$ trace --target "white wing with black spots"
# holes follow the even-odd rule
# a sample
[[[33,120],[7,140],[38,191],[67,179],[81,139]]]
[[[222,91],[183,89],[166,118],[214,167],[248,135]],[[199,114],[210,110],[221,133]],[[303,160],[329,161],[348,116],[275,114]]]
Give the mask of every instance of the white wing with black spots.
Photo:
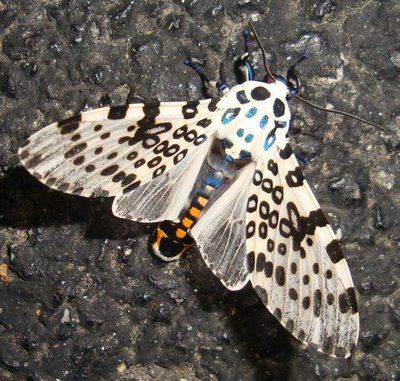
[[[286,329],[305,344],[313,345],[319,350],[338,357],[348,357],[358,338],[359,320],[354,288],[347,265],[335,236],[302,174],[294,155],[288,144],[283,150],[273,149],[266,158],[258,163],[249,196],[249,205],[247,213],[247,239],[246,243],[251,283],[264,303]]]
[[[145,222],[149,223],[167,220],[175,222],[179,221],[179,216],[181,212],[190,201],[190,195],[201,167],[207,155],[212,144],[212,138],[208,140],[169,171],[161,175],[149,182],[127,193],[116,196],[113,203],[112,210],[115,216],[141,222]]]
[[[213,114],[216,109],[216,101],[205,100],[193,102],[176,102],[107,107],[82,113],[58,123],[54,123],[32,135],[19,150],[21,161],[28,171],[51,188],[61,191],[88,197],[93,196],[111,196],[129,192],[138,187],[167,172],[195,150],[215,133],[216,126],[212,123]]]

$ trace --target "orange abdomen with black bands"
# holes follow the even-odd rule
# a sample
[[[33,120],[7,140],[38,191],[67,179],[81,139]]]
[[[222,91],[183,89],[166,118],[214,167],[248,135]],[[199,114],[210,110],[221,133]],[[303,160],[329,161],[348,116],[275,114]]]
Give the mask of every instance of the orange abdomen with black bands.
[[[169,221],[164,221],[159,224],[152,238],[152,247],[154,254],[166,261],[171,261],[178,258],[189,248],[194,244],[194,240],[189,234],[190,231],[200,217],[213,192],[220,187],[223,183],[224,178],[221,172],[217,171],[212,175],[205,178],[202,182],[193,200],[180,219],[180,223],[176,223]]]

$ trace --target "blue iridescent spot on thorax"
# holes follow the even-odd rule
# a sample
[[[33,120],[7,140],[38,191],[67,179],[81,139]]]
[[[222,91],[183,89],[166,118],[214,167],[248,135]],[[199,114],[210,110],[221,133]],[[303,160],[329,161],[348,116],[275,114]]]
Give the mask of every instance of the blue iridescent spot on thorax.
[[[266,152],[274,143],[276,139],[276,138],[275,134],[272,134],[272,135],[266,138],[264,143],[264,147],[263,147]]]
[[[253,140],[254,136],[253,134],[247,134],[245,138],[245,140],[248,144],[249,143]]]
[[[239,158],[241,159],[245,159],[250,157],[251,155],[251,153],[249,151],[245,150],[241,150],[239,154]]]
[[[226,124],[230,122],[236,118],[240,111],[240,108],[230,108],[226,110],[221,119],[222,124]]]
[[[265,115],[264,115],[261,120],[260,123],[260,128],[263,129],[264,129],[268,122],[268,117]]]
[[[250,118],[254,116],[254,114],[255,116],[257,112],[257,108],[255,107],[253,107],[249,109],[246,114],[245,114],[247,118]]]

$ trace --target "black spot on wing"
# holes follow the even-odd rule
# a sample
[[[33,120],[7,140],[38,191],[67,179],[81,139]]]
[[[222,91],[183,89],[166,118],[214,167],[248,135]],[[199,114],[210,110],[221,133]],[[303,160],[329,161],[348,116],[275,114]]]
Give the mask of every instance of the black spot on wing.
[[[327,245],[326,250],[328,255],[330,259],[334,264],[338,262],[343,259],[344,259],[343,253],[340,247],[339,242],[335,239],[334,239]]]
[[[74,165],[80,166],[79,165],[83,164],[84,160],[85,162],[85,157],[82,155],[78,157],[73,161]]]
[[[311,300],[309,296],[307,296],[303,298],[302,303],[303,308],[306,310],[310,307]]]
[[[304,177],[300,168],[298,167],[297,167],[293,170],[288,172],[285,178],[286,181],[289,187],[298,187],[303,185],[304,181]]]
[[[79,122],[73,122],[73,123],[66,125],[65,125],[62,127],[61,128],[60,133],[63,135],[69,134],[75,131],[79,128]]]
[[[250,220],[246,227],[246,238],[248,239],[252,237],[254,235],[255,231],[255,222]]]
[[[256,194],[252,194],[248,199],[247,208],[247,212],[251,213],[255,211],[256,211],[258,203],[258,198]]]
[[[265,260],[266,258],[264,253],[259,253],[257,256],[256,267],[256,271],[259,272],[263,271],[264,270]]]
[[[266,239],[268,235],[268,226],[266,222],[263,221],[259,223],[258,227],[259,237],[262,239]]]
[[[270,170],[273,175],[276,176],[278,173],[278,166],[276,162],[274,160],[270,159],[268,162],[267,166],[268,170]]]
[[[146,163],[146,160],[142,158],[138,160],[134,163],[134,167],[137,168],[141,167],[142,166]]]
[[[349,303],[353,314],[358,312],[357,300],[356,299],[355,289],[352,287],[351,287],[346,290],[349,299]]]
[[[153,178],[155,178],[159,176],[165,172],[166,168],[166,166],[164,165],[162,165],[156,169],[153,173]]]
[[[153,158],[152,158],[147,164],[149,168],[154,168],[160,164],[162,160],[162,157],[161,156],[157,156]]]
[[[322,292],[318,289],[314,291],[314,302],[313,309],[314,315],[315,317],[319,317],[321,313],[322,299]]]
[[[305,334],[304,330],[300,329],[299,333],[297,335],[298,340],[302,342],[303,342],[305,338]]]
[[[213,98],[208,105],[208,110],[212,112],[217,110],[217,105],[220,100],[220,98]]]
[[[353,287],[347,289],[345,293],[341,293],[339,296],[339,308],[341,313],[347,313],[350,309],[353,314],[359,311],[358,310],[356,299],[355,291]]]
[[[198,106],[200,102],[198,101],[188,101],[182,108],[182,114],[185,120],[186,119],[191,119],[195,117],[195,116],[198,112],[197,106]]]
[[[132,184],[128,186],[123,189],[123,194],[125,194],[135,189],[140,186],[140,181],[137,181]]]
[[[259,86],[258,86],[251,91],[251,97],[255,100],[259,101],[263,101],[269,98],[271,94],[270,93],[265,87]]]
[[[79,195],[83,192],[84,188],[83,187],[79,187],[77,188],[76,188],[73,190],[72,191],[73,194]]]
[[[279,205],[282,203],[284,194],[282,186],[277,186],[273,188],[272,194],[272,198],[275,203],[275,204]]]
[[[185,149],[181,151],[174,157],[173,162],[175,164],[177,164],[185,158],[188,152],[188,151],[189,150]]]
[[[42,153],[38,153],[32,157],[27,161],[26,161],[24,165],[28,169],[35,167],[42,161]]]
[[[160,113],[160,102],[156,101],[151,103],[147,103],[144,105],[142,110],[144,114],[144,117],[140,120],[138,121],[138,125],[139,127],[144,129],[151,128],[155,123],[155,119]]]
[[[261,183],[263,179],[263,175],[261,171],[260,170],[256,170],[254,173],[253,178],[253,184],[257,186],[259,186]]]
[[[125,175],[121,183],[121,186],[124,187],[125,187],[133,182],[136,178],[137,177],[136,174],[130,174],[126,176]],[[118,175],[117,173],[116,177]]]
[[[259,286],[257,286],[254,288],[261,300],[265,305],[268,305],[268,296],[267,291],[263,288]]]
[[[205,119],[202,119],[196,123],[199,126],[205,128],[209,126],[212,122],[212,120],[208,118],[203,118]]]
[[[102,176],[108,176],[114,174],[119,168],[119,166],[115,164],[108,167],[101,171],[100,174]]]
[[[273,315],[279,320],[283,319],[282,318],[282,312],[280,308],[276,308],[274,311]]]
[[[265,263],[264,269],[264,273],[267,278],[271,278],[273,273],[273,263],[269,261]]]
[[[274,102],[273,109],[275,117],[279,117],[278,118],[284,115],[285,111],[285,105],[280,98],[276,98]]]
[[[332,353],[334,345],[334,340],[333,336],[329,336],[325,338],[322,344],[322,348],[323,352],[328,353]]]
[[[247,254],[247,264],[248,270],[250,273],[254,271],[255,265],[255,254],[253,251]]]
[[[329,224],[328,223],[321,209],[319,209],[310,212],[308,216],[302,216],[301,217],[296,205],[292,202],[288,202],[286,206],[288,218],[281,218],[279,224],[280,234],[286,238],[292,236],[293,241],[292,244],[294,251],[301,250],[301,244],[304,239],[309,236],[313,236],[317,227],[323,227]]]
[[[241,90],[236,93],[236,98],[238,99],[239,103],[244,104],[249,103],[250,101],[247,97],[244,91],[245,90]]]
[[[286,282],[285,275],[285,271],[284,267],[280,266],[277,266],[275,270],[275,277],[276,281],[279,286],[284,286]]]
[[[288,320],[285,325],[285,327],[288,331],[292,333],[294,329],[294,321],[292,319],[288,319]]]
[[[87,143],[85,142],[77,145],[72,148],[64,154],[64,157],[67,159],[72,157],[83,151],[83,150],[87,148]]]
[[[269,213],[270,207],[268,203],[264,199],[260,204],[259,209],[259,213],[260,217],[264,220],[267,220],[269,217]]]
[[[286,144],[283,150],[280,150],[279,154],[281,158],[285,160],[289,158],[292,154],[293,152],[289,144]]]
[[[57,123],[57,126],[61,128],[68,125],[76,123],[78,123],[82,120],[82,116],[81,114],[77,114],[77,115],[70,117],[61,121]]]
[[[112,181],[116,183],[121,181],[126,177],[126,173],[123,171],[121,171],[119,172],[113,176]]]
[[[129,105],[121,105],[119,106],[111,106],[108,114],[107,118],[113,120],[117,119],[121,119],[125,118]]]
[[[297,291],[293,288],[290,288],[288,294],[289,294],[289,298],[295,301],[298,299],[298,295]]]

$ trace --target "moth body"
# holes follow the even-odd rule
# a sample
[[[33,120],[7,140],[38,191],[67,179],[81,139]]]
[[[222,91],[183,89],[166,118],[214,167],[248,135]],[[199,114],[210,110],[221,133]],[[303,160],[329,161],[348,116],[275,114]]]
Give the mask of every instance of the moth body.
[[[190,204],[181,211],[178,223],[167,221],[160,223],[152,239],[152,248],[154,253],[163,260],[170,261],[178,258],[189,248],[193,245],[194,241],[190,236],[190,231],[201,217],[204,207],[210,200],[215,201],[218,196],[217,190],[242,167],[251,161],[256,162],[262,155],[268,155],[267,151],[276,144],[283,148],[287,142],[287,136],[290,117],[290,111],[286,100],[287,88],[282,82],[268,84],[258,81],[248,81],[234,87],[219,101],[218,105],[222,109],[214,117],[218,126],[213,143],[216,147],[210,150],[206,159],[208,171],[201,171],[192,191],[193,195]]]

